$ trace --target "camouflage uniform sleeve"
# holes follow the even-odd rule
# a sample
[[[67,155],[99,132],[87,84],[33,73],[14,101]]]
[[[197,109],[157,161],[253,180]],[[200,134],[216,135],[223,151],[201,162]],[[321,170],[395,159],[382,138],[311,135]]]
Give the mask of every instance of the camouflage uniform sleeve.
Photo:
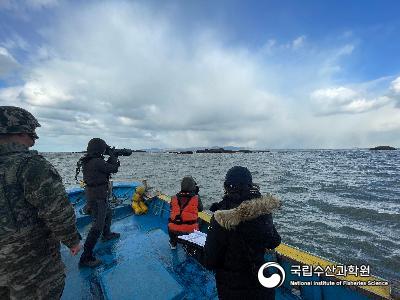
[[[31,204],[38,209],[38,216],[45,222],[48,227],[54,234],[57,239],[70,248],[78,244],[80,240],[80,236],[77,230],[74,210],[68,198],[60,176],[54,167],[46,160],[40,156],[36,156],[29,160],[21,173],[21,177],[23,181],[24,192],[26,200]]]

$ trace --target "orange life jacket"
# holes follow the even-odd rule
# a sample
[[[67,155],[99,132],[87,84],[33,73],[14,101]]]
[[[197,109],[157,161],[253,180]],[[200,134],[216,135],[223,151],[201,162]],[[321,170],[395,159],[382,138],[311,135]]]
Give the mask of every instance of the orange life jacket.
[[[198,196],[196,195],[192,196],[189,200],[190,194],[186,197],[181,195],[177,196],[176,195],[172,197],[170,204],[170,216],[168,226],[169,229],[173,231],[184,232],[192,232],[195,230],[199,230],[198,221]]]

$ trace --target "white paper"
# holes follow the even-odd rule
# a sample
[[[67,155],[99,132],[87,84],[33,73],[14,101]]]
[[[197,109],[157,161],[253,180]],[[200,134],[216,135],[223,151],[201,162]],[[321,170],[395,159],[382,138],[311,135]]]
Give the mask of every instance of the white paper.
[[[179,239],[188,241],[192,243],[196,244],[202,247],[204,247],[207,236],[207,234],[200,231],[195,230],[194,232],[187,235],[184,235],[178,236]]]

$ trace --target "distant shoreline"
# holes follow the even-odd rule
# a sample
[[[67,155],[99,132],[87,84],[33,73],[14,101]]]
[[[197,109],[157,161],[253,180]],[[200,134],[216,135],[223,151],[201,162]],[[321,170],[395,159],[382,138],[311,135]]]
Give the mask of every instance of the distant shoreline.
[[[237,149],[213,148],[194,148],[190,150],[184,149],[147,149],[133,150],[134,153],[155,153],[178,154],[231,154],[242,153],[246,154],[251,153],[260,153],[281,152],[294,151],[292,152],[301,151],[374,151],[378,150],[383,151],[387,151],[400,150],[400,148],[397,148],[389,146],[379,146],[371,148],[335,148],[337,149],[330,148],[319,148],[309,149],[305,148],[291,149],[272,148],[259,150],[239,148]],[[53,153],[76,154],[83,154],[87,151],[41,151],[41,153]]]

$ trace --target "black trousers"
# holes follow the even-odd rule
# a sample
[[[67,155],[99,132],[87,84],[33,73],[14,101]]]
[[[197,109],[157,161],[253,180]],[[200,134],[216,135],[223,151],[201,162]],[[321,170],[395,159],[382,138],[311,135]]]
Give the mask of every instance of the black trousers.
[[[177,245],[178,237],[178,236],[182,235],[186,235],[192,233],[190,232],[185,232],[177,231],[173,231],[168,229],[169,239],[170,237],[170,243],[175,246]]]
[[[275,300],[275,290],[263,287],[259,282],[256,274],[242,271],[235,272],[227,270],[221,269],[217,269],[215,274],[218,297],[221,300],[240,300],[244,299],[265,300]]]
[[[96,199],[96,201],[91,201],[89,204],[90,214],[92,218],[92,225],[85,242],[84,246],[84,250],[83,257],[93,257],[93,250],[101,234],[106,235],[110,234],[111,230],[110,230],[112,218],[112,211],[107,200],[105,199]]]

